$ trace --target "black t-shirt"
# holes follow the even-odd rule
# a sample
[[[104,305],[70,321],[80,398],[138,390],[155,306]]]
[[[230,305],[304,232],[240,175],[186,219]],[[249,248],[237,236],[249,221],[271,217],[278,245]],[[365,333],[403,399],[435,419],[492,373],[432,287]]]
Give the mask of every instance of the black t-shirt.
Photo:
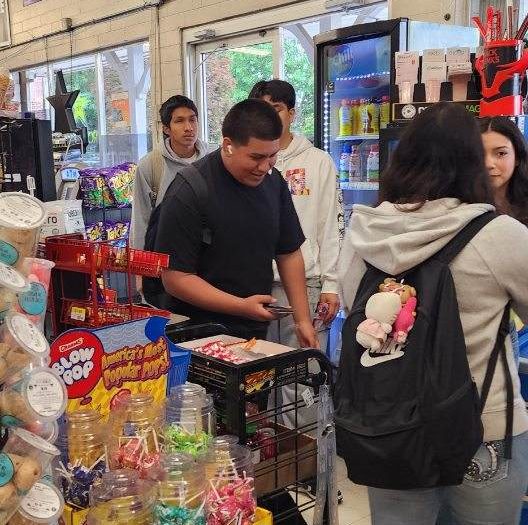
[[[203,220],[198,199],[189,184],[178,174],[166,193],[162,206],[156,240],[156,251],[170,254],[169,269],[196,274],[218,289],[239,297],[247,297],[257,294],[270,294],[273,281],[272,262],[276,255],[291,253],[299,249],[305,239],[286,182],[275,168],[258,187],[249,187],[240,183],[228,172],[223,163],[219,149],[193,164],[204,177],[208,188],[206,217],[207,227],[211,229],[211,244],[203,244]],[[213,312],[208,312],[170,296],[167,306],[173,312],[188,316],[195,322],[218,322],[227,326],[231,333],[246,336],[252,332],[261,333],[267,327],[264,323]]]

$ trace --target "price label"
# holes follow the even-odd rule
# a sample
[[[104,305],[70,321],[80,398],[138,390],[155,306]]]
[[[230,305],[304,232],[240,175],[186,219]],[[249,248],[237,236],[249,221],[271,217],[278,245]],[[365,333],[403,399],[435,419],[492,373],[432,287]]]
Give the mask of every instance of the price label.
[[[307,408],[308,408],[314,405],[315,401],[314,402],[313,392],[311,388],[306,388],[302,393],[301,395],[305,403]]]
[[[86,309],[81,307],[72,307],[71,310],[70,317],[71,319],[83,322],[86,318]]]

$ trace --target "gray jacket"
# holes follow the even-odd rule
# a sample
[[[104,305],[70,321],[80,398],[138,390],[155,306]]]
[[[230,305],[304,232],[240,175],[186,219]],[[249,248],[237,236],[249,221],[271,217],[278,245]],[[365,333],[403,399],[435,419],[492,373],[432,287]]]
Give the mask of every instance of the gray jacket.
[[[130,233],[130,246],[134,248],[144,249],[145,235],[152,209],[151,205],[152,181],[152,165],[150,153],[148,154],[139,161],[135,177],[132,208],[132,215]],[[156,206],[161,203],[168,188],[174,179],[177,172],[187,165],[191,159],[184,159],[177,156],[170,147],[170,143],[167,137],[161,147],[161,151],[163,158],[163,174],[159,186],[156,203]],[[208,153],[208,145],[199,139],[196,143],[197,156],[192,158],[194,162]]]

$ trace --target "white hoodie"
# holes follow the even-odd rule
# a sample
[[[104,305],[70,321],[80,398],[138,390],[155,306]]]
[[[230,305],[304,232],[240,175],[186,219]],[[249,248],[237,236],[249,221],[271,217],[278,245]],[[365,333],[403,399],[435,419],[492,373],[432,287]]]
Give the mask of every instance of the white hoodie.
[[[336,268],[340,250],[339,221],[340,206],[338,202],[337,175],[332,159],[328,154],[316,148],[303,135],[294,135],[293,140],[286,149],[279,152],[276,167],[282,174],[288,184],[292,197],[306,240],[301,249],[304,259],[307,279],[321,280],[322,293],[340,293]],[[280,277],[274,264],[275,282],[280,282]]]
[[[450,265],[455,284],[471,373],[480,389],[483,381],[489,357],[495,342],[505,305],[512,299],[512,307],[524,322],[528,322],[528,228],[509,216],[500,216],[484,227]],[[356,205],[345,237],[339,267],[345,305],[350,310],[359,284],[365,270],[364,260],[390,275],[396,275],[417,265],[433,255],[444,246],[467,224],[474,218],[494,208],[485,204],[461,204],[457,199],[442,199],[428,202],[418,211],[401,211],[388,201],[375,208]],[[503,439],[505,434],[506,412],[506,397],[505,378],[502,366],[499,361],[483,415],[484,441]],[[506,343],[515,395],[514,408],[514,436],[528,430],[528,417],[523,399],[520,394],[520,385],[509,336]]]

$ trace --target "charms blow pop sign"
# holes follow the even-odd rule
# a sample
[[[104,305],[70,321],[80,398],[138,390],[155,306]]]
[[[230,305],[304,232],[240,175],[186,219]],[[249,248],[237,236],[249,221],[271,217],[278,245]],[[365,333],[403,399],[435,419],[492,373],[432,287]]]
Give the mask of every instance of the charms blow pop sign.
[[[51,366],[62,378],[67,388],[69,400],[68,411],[73,411],[81,408],[92,408],[104,415],[108,414],[112,401],[124,393],[148,392],[153,394],[156,402],[164,399],[167,386],[166,376],[170,367],[170,347],[172,343],[164,336],[163,328],[166,320],[160,323],[154,317],[95,330],[78,329],[65,332],[54,341],[51,347]]]

